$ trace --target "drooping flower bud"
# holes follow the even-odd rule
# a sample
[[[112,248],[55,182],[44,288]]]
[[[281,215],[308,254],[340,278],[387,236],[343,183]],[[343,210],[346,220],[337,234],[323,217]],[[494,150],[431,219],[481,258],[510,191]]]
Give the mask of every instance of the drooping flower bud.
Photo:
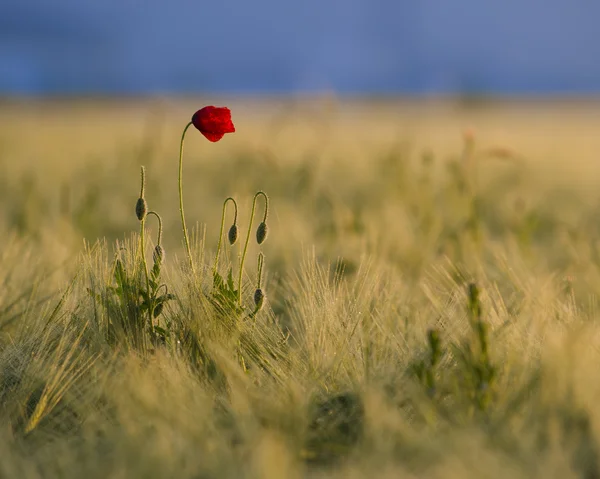
[[[153,312],[153,317],[156,318],[162,313],[164,305],[163,302],[161,302],[155,306]]]
[[[229,244],[233,246],[236,242],[238,238],[238,229],[237,224],[233,224],[229,230],[228,235]]]
[[[268,235],[268,228],[266,222],[261,222],[258,227],[257,229],[256,236],[257,242],[259,245],[263,243],[266,239]]]

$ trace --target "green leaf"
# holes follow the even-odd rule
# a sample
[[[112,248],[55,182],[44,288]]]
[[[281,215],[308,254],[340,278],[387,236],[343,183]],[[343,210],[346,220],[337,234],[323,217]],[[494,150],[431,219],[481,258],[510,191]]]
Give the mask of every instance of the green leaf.
[[[228,276],[227,284],[230,291],[237,293],[237,291],[235,288],[232,271],[232,269],[229,269]]]
[[[165,336],[169,333],[163,328],[159,326],[155,325],[154,327],[154,331],[164,337]]]
[[[154,265],[151,271],[151,277],[157,284],[160,277],[161,267],[160,268],[160,263],[154,263]]]

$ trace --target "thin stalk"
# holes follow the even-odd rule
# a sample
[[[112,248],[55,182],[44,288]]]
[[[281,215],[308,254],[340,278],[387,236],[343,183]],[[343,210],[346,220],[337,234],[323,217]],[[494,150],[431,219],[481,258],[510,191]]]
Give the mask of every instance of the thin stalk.
[[[162,241],[162,234],[163,230],[162,219],[160,215],[154,211],[150,211],[146,214],[149,215],[153,215],[157,218],[158,222],[159,229],[158,230],[157,241],[157,245],[160,246]]]
[[[265,210],[263,220],[265,223],[267,218],[268,214],[269,199],[265,192],[259,191],[254,195],[251,212],[249,226],[243,252],[240,263],[238,283],[238,299],[240,307],[242,303],[241,293],[242,295],[242,285],[243,269],[250,237],[252,230],[257,199],[259,196],[263,196],[265,200]]]
[[[184,141],[185,135],[188,129],[193,123],[190,121],[186,126],[183,131],[181,138],[180,144],[179,161],[179,172],[178,179],[179,197],[180,211],[182,224],[182,228],[183,232],[187,255],[189,260],[191,270],[195,277],[194,265],[191,252],[190,243],[186,226],[184,213],[183,200],[182,180],[183,174],[183,151]]]
[[[146,285],[146,290],[149,298],[150,292],[150,285],[145,250],[145,222],[147,214],[144,214],[140,221],[140,249],[141,253]],[[144,199],[145,191],[145,168],[143,165],[141,168],[141,185],[140,198]],[[149,308],[148,312],[149,316],[150,324],[152,324],[152,313]]]
[[[258,258],[258,263],[257,267],[258,271],[258,278],[257,287],[259,290],[262,286],[262,276],[264,260],[264,254],[260,251]]]
[[[147,262],[145,252],[145,218],[140,221],[140,245],[142,260],[144,270],[147,292],[149,296],[150,293],[150,285],[148,271]]]
[[[227,204],[230,200],[234,205],[234,219],[233,224],[236,225],[237,221],[238,210],[237,203],[233,197],[227,197],[223,204],[221,223],[218,243],[216,255],[213,270],[213,277],[217,270],[217,269],[220,252],[222,244],[222,240],[224,228],[224,224]]]

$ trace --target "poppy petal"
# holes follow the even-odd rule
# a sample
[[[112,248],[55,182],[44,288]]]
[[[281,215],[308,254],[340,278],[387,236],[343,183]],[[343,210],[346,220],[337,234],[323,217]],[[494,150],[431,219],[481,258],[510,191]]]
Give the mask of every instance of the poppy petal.
[[[205,131],[201,131],[201,132],[208,140],[212,142],[216,142],[223,138],[224,134],[225,133],[217,133]]]
[[[217,141],[221,139],[225,133],[230,133],[235,132],[235,128],[231,118],[231,113],[228,107],[224,107],[206,106],[195,113],[192,118],[192,123],[205,137],[211,141]]]

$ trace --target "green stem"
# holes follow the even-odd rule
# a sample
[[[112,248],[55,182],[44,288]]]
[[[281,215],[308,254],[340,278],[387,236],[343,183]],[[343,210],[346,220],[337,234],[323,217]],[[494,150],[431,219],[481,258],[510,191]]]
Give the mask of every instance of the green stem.
[[[143,166],[141,166],[141,183],[140,198],[144,198],[145,196],[145,167]]]
[[[258,282],[257,287],[259,290],[262,286],[262,276],[264,260],[264,254],[260,251],[258,258],[258,264],[257,268],[258,270]]]
[[[145,249],[145,216],[140,222],[140,246],[145,277],[146,287],[148,298],[150,297],[150,285],[146,258]],[[150,309],[150,304],[148,304],[148,313],[151,326],[152,324],[152,312]]]
[[[183,131],[181,138],[180,144],[179,161],[179,173],[178,177],[179,197],[181,219],[182,223],[182,227],[186,249],[187,255],[189,260],[190,266],[192,273],[195,276],[194,266],[191,251],[189,239],[185,221],[183,202],[182,177],[183,177],[183,151],[184,141],[185,135],[188,129],[193,123],[190,121],[186,126]]]
[[[242,285],[243,269],[250,237],[252,230],[257,198],[262,195],[265,200],[265,210],[264,217],[263,221],[266,221],[268,213],[268,196],[263,191],[259,191],[254,195],[249,225],[247,236],[245,242],[243,253],[241,258],[240,265],[238,283],[238,299],[240,307],[242,303]]]
[[[147,263],[145,255],[145,217],[140,223],[140,246],[142,258],[142,263],[143,263],[146,282],[148,292],[149,294],[149,278],[148,274]]]
[[[145,252],[145,221],[147,214],[146,212],[140,220],[140,248],[144,270],[147,292],[148,296],[150,293],[150,287],[147,264]],[[141,183],[140,198],[144,200],[145,194],[145,185],[146,181],[145,172],[145,167],[141,165]],[[149,311],[149,316],[151,321],[151,311]]]
[[[213,270],[213,277],[217,270],[217,269],[220,252],[222,244],[222,240],[223,234],[226,209],[227,204],[230,200],[234,205],[234,219],[233,224],[236,225],[237,221],[238,210],[237,203],[233,197],[227,197],[223,204],[221,223],[218,244],[214,265]]]
[[[160,215],[154,211],[150,211],[146,214],[149,215],[153,215],[157,218],[158,222],[159,229],[158,230],[157,241],[157,245],[161,246],[162,238],[162,234],[163,228],[162,223],[162,219]]]
[[[263,222],[266,222],[268,217],[269,207],[269,199],[268,195],[264,192],[262,191],[258,191],[255,195],[255,199],[259,196],[263,196],[265,200],[265,208],[263,218]]]

